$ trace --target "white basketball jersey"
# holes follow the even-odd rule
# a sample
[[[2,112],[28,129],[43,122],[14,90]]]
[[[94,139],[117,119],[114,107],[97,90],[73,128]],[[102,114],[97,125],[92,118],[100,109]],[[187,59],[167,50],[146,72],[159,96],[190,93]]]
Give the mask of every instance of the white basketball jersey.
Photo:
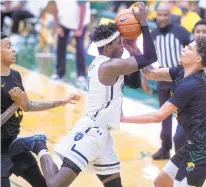
[[[111,58],[101,55],[98,55],[93,61],[89,68],[88,73],[89,85],[88,101],[88,105],[87,116],[88,116],[95,121],[95,125],[105,128],[119,129],[120,125],[120,119],[122,103],[123,93],[122,95],[122,90],[124,83],[124,76],[119,76],[116,82],[113,86],[106,86],[102,84],[99,80],[98,72],[99,70],[100,65],[106,61],[107,61]]]

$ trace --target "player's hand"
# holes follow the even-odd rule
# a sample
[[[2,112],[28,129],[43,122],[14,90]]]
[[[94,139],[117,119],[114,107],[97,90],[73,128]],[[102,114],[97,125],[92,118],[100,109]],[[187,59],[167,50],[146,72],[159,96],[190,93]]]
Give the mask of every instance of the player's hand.
[[[23,99],[23,92],[19,87],[15,87],[9,91],[9,93],[11,97],[15,104],[19,105],[20,107],[22,105]]]
[[[76,30],[74,33],[74,36],[77,37],[81,37],[83,33],[83,30],[81,29],[80,30]]]
[[[136,19],[140,22],[141,26],[146,26],[147,24],[147,13],[148,9],[143,2],[139,2],[134,5],[138,7],[138,10],[134,8],[132,8],[133,13]]]
[[[57,33],[60,37],[64,37],[65,35],[63,28],[60,26],[58,26],[57,29]]]
[[[140,55],[141,53],[141,52],[137,46],[137,39],[133,40],[130,40],[124,39],[124,48],[129,52],[131,56],[134,55]]]
[[[127,123],[127,117],[121,116],[120,121],[120,122]]]
[[[147,78],[143,75],[142,82],[142,87],[143,91],[149,95],[152,95],[153,91],[149,85],[148,82]]]
[[[65,99],[63,105],[70,104],[76,104],[81,98],[81,96],[76,94],[73,94],[69,95],[69,97]]]

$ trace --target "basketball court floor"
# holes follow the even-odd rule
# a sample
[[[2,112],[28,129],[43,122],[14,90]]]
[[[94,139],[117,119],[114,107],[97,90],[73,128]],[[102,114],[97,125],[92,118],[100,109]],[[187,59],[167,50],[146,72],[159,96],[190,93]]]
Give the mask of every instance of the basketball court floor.
[[[65,97],[69,94],[77,91],[82,97],[81,101],[76,105],[67,105],[67,106],[49,110],[50,111],[24,113],[24,118],[21,127],[21,136],[27,136],[37,132],[45,132],[49,138],[48,146],[56,163],[60,166],[62,164],[53,153],[54,145],[65,135],[71,130],[77,120],[85,114],[86,92],[78,90],[70,85],[60,82],[56,82],[49,79],[45,76],[16,65],[12,67],[21,73],[25,89],[32,100],[56,100]],[[163,161],[153,161],[150,156],[159,148],[160,142],[159,143],[160,124],[148,124],[144,125],[126,124],[121,124],[121,131],[112,131],[116,144],[116,150],[121,161],[121,174],[123,185],[125,187],[153,187],[153,181],[162,168],[167,162],[167,160]],[[130,115],[140,113],[147,113],[156,110],[135,101],[124,98],[123,108],[125,115]],[[94,174],[81,173],[75,182],[70,186],[75,187],[102,187],[102,185]],[[30,185],[20,178],[12,174],[11,181],[12,187],[30,187]],[[173,150],[171,153],[174,154]],[[175,124],[173,128],[175,129]]]

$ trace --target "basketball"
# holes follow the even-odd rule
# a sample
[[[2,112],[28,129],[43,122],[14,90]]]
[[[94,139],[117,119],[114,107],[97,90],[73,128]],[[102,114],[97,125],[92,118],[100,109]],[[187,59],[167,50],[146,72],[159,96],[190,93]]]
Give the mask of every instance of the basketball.
[[[116,17],[115,20],[116,25],[118,30],[123,38],[130,40],[136,39],[141,33],[141,26],[138,20],[136,20],[132,11],[132,9],[125,9],[121,11],[120,11]]]

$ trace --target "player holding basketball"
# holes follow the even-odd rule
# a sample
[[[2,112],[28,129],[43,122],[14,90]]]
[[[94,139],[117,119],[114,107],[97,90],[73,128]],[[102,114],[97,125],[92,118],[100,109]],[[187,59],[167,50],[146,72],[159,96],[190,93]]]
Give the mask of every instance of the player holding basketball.
[[[147,24],[147,14],[145,5],[142,3],[138,3],[139,11],[134,11],[134,15],[141,25],[143,35],[144,55],[139,56],[135,55],[137,52],[136,41],[130,42],[125,41],[125,46],[115,24],[101,25],[95,28],[93,32],[90,35],[91,40],[97,44],[100,55],[96,57],[89,67],[88,77],[89,79],[88,105],[87,112],[87,116],[77,122],[74,128],[56,148],[57,153],[63,161],[63,163],[59,171],[49,154],[45,142],[34,138],[22,138],[13,143],[10,148],[11,153],[16,154],[26,150],[30,150],[37,154],[40,159],[41,165],[48,187],[67,187],[72,183],[79,174],[79,173],[87,168],[92,168],[105,187],[120,187],[122,186],[120,174],[120,164],[116,153],[114,150],[114,143],[110,133],[110,129],[119,129],[121,111],[122,97],[122,88],[124,84],[124,75],[128,75],[151,64],[157,60],[155,49]],[[125,60],[121,58],[124,45],[132,56]],[[141,80],[135,80],[139,82]]]
[[[206,76],[203,69],[206,65],[206,36],[196,36],[194,41],[188,47],[184,48],[180,58],[182,66],[173,68],[168,68],[154,69],[150,66],[143,69],[143,71],[147,77],[152,80],[163,81],[174,81],[175,85],[172,96],[157,112],[131,117],[122,117],[121,121],[129,123],[140,123],[138,124],[160,122],[166,118],[174,112],[177,112],[177,120],[190,135],[183,147],[175,154],[164,168],[155,181],[155,187],[172,187],[170,186],[179,187],[198,187],[202,186],[206,178]]]
[[[21,75],[16,71],[9,67],[16,61],[15,50],[12,46],[11,42],[7,36],[1,33],[1,187],[10,187],[10,183],[9,178],[12,173],[25,179],[31,186],[36,187],[47,187],[46,181],[41,173],[36,161],[35,157],[28,151],[14,156],[11,156],[8,151],[10,144],[16,139],[19,134],[20,130],[20,124],[22,120],[23,116],[22,108],[25,111],[41,111],[65,105],[65,104],[70,103],[74,100],[79,99],[76,95],[72,95],[66,99],[61,101],[47,101],[41,102],[29,101],[27,97],[22,84]],[[21,104],[24,103],[24,105]]]

